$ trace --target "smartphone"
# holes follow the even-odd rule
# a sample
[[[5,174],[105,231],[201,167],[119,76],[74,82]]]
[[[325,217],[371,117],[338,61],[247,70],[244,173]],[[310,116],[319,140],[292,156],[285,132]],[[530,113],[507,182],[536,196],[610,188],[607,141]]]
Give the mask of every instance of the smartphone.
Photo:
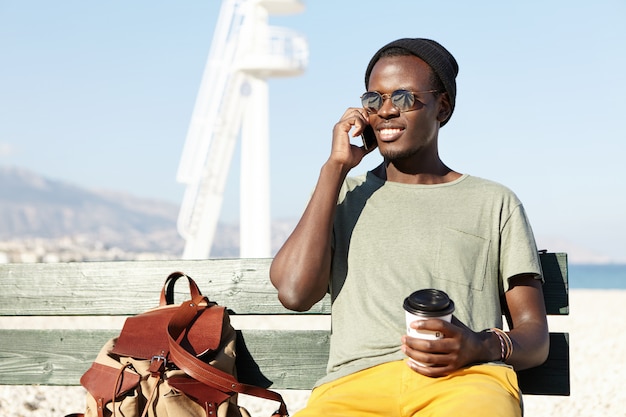
[[[369,151],[377,146],[377,142],[375,134],[373,129],[371,125],[367,125],[363,131],[361,135],[363,143],[364,149],[367,151]]]

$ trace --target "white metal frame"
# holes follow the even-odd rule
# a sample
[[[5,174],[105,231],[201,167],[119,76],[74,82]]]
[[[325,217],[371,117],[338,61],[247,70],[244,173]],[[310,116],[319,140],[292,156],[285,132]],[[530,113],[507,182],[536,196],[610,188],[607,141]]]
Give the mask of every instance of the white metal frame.
[[[209,257],[222,205],[225,184],[237,140],[241,136],[240,235],[240,258],[271,257],[269,164],[269,93],[266,79],[270,77],[297,76],[307,67],[308,47],[304,37],[291,30],[268,26],[269,14],[288,14],[302,11],[304,7],[300,0],[223,0],[207,62],[193,112],[177,175],[178,181],[187,185],[178,220],[178,231],[186,241],[183,259],[201,259]]]

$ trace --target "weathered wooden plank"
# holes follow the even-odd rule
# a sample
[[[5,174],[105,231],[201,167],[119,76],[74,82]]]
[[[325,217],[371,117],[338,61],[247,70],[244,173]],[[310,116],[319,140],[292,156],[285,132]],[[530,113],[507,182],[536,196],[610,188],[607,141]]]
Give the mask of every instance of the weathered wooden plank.
[[[304,330],[283,332],[271,331],[246,330],[239,336],[237,349],[238,355],[237,359],[238,375],[241,381],[255,385],[280,389],[311,389],[319,378],[325,375],[328,359],[330,332],[321,330],[311,331]]]
[[[33,384],[50,385],[78,385],[80,377],[89,367],[96,355],[108,339],[117,335],[120,331],[102,330],[10,330],[0,330],[0,385],[29,385]]]
[[[80,377],[87,370],[106,341],[120,333],[116,330],[38,330],[0,329],[0,385],[29,385],[33,384],[70,386],[79,384]],[[324,373],[328,355],[329,331],[280,330],[239,330],[238,357],[239,375],[242,381],[250,381],[256,384],[276,388],[310,389],[315,381]]]
[[[238,368],[242,382],[279,389],[311,389],[317,380],[324,375],[328,356],[327,331],[289,333],[290,340],[284,339],[275,332],[243,335],[252,355],[247,353],[245,348],[238,346],[238,351],[243,357],[238,359]],[[570,395],[569,360],[569,338],[567,333],[550,333],[551,344],[549,356],[546,362],[538,367],[519,372],[520,388],[525,395]],[[273,344],[267,342],[273,340]]]
[[[114,330],[11,330],[0,330],[0,385],[78,385],[80,377],[88,368],[98,352],[108,339],[119,334]],[[240,381],[276,389],[310,389],[319,378],[324,375],[328,356],[329,332],[320,330],[241,330],[238,342],[238,370]],[[525,394],[569,395],[569,359],[567,334],[552,334],[549,360],[540,367],[520,373],[520,385]]]
[[[269,281],[270,259],[220,259],[216,260],[185,261],[181,260],[163,261],[93,262],[46,264],[0,264],[0,316],[73,315],[132,315],[140,313],[156,306],[162,286],[167,276],[174,271],[181,271],[191,276],[210,299],[228,307],[237,314],[295,314],[283,308],[277,300],[276,290]],[[325,299],[305,314],[329,313],[330,309],[329,302]],[[187,286],[177,283],[177,293],[181,294],[179,301],[183,301]]]
[[[228,307],[237,314],[295,314],[281,306],[277,301],[276,291],[269,281],[269,267],[272,259],[216,259],[212,260],[186,261],[181,260],[163,261],[95,262],[47,264],[0,264],[0,316],[73,315],[134,315],[155,307],[163,283],[169,273],[180,270],[196,280],[202,291],[213,300]],[[540,256],[546,279],[544,290],[548,314],[568,314],[567,279],[567,264],[566,254],[547,253]],[[328,297],[304,314],[325,314],[331,312]],[[184,298],[185,285],[177,285],[180,301]]]

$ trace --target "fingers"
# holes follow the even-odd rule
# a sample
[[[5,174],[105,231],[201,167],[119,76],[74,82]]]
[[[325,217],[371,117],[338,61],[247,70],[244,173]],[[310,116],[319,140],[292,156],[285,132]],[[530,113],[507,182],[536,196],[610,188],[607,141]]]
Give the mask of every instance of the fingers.
[[[422,339],[414,337],[404,336],[402,342],[402,346],[403,350],[408,356],[420,361],[435,364],[440,364],[446,360],[455,359],[461,347],[457,338],[444,337],[439,339]]]
[[[368,126],[368,114],[363,108],[349,108],[344,113],[341,119],[334,125],[331,154],[329,160],[351,169],[360,163],[364,156],[368,153],[363,146],[354,145],[351,142],[350,132],[352,131],[352,137],[360,135],[367,124]]]
[[[411,323],[411,327],[419,331],[428,330],[424,334],[428,339],[406,336],[402,336],[402,351],[411,359],[407,363],[414,370],[424,375],[433,376],[441,376],[446,375],[465,365],[462,353],[463,337],[462,329],[448,322],[437,319],[432,319],[428,320],[422,320]]]
[[[418,333],[422,332],[428,334],[439,334],[443,336],[446,335],[449,337],[455,336],[461,332],[461,328],[451,323],[444,320],[438,319],[427,319],[425,320],[417,320],[411,323],[410,326],[411,328],[416,330]]]
[[[450,339],[428,340],[407,337],[402,346],[403,352],[408,356],[407,365],[415,371],[424,375],[436,377],[447,375],[455,370],[459,368],[457,350],[450,345]]]
[[[448,365],[438,365],[434,364],[417,362],[418,361],[410,359],[406,361],[408,366],[416,372],[426,376],[433,377],[441,377],[446,376],[450,374],[455,371],[455,367]]]
[[[340,126],[342,131],[347,133],[354,128],[352,136],[355,137],[361,134],[366,126],[369,125],[369,115],[364,109],[360,108],[348,108],[340,120],[336,125]]]

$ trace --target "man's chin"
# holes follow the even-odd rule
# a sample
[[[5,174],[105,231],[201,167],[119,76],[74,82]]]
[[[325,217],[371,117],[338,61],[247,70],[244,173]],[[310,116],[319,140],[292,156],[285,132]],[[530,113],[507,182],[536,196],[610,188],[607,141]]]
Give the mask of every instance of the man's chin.
[[[411,157],[415,155],[417,151],[413,149],[397,149],[381,148],[380,153],[386,161],[394,161],[403,160]]]

